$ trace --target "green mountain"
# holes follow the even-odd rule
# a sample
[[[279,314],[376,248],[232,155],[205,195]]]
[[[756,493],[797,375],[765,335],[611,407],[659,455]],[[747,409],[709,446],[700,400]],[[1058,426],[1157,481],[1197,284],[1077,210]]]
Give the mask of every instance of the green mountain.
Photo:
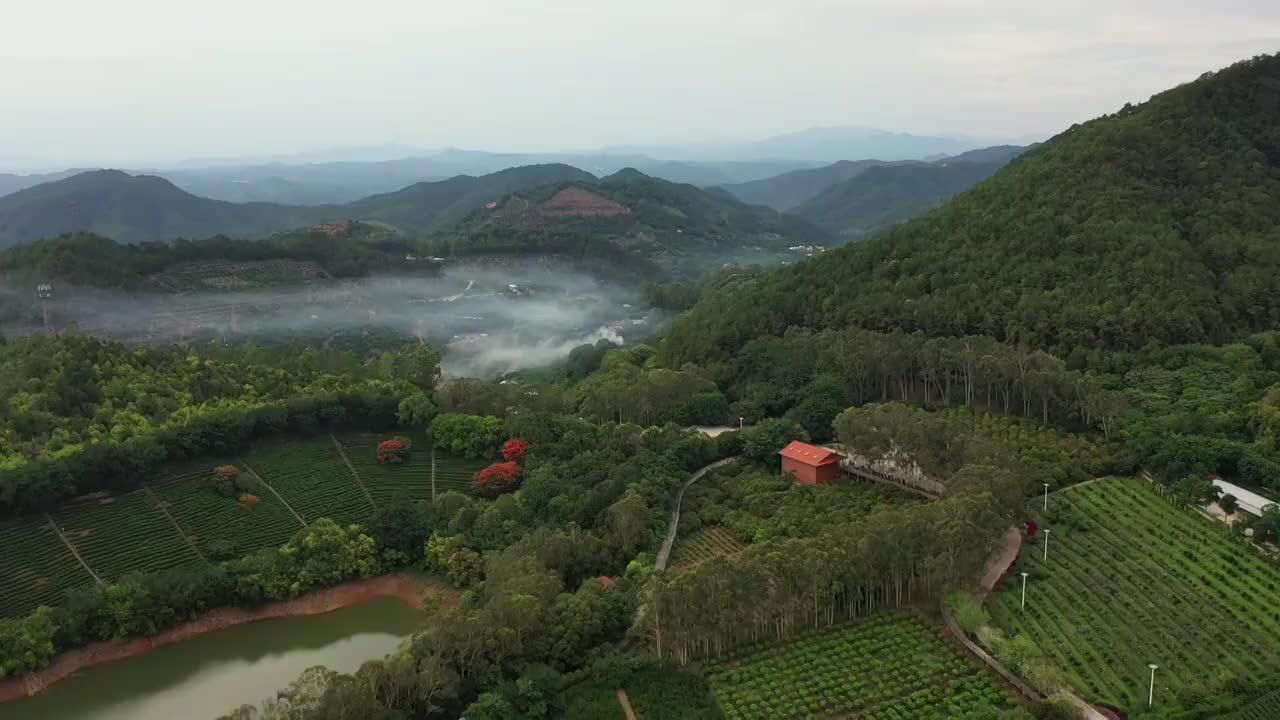
[[[514,191],[565,180],[594,180],[593,176],[566,165],[542,165],[510,169],[480,177],[459,176],[445,181],[414,184],[397,192],[377,195],[344,205],[301,206],[266,203],[233,203],[194,196],[161,177],[128,174],[117,170],[92,171],[25,189],[0,198],[0,248],[41,238],[76,232],[91,232],[128,243],[219,235],[256,236],[312,224],[360,219],[387,222],[405,230],[422,229],[457,218],[488,201]]]
[[[722,185],[723,189],[744,202],[771,207],[778,210],[789,210],[816,196],[836,184],[856,176],[875,166],[910,163],[915,161],[888,162],[877,160],[861,160],[855,161],[843,160],[820,168],[796,170],[756,181]]]
[[[995,173],[1004,163],[980,163],[950,160],[934,163],[916,163],[871,167],[861,174],[834,185],[795,208],[793,212],[830,231],[844,236],[857,237],[913,217],[971,187]]]
[[[653,178],[631,168],[597,181],[580,180],[564,182],[512,194],[474,212],[458,224],[441,228],[429,241],[433,254],[448,255],[505,253],[528,254],[557,254],[580,259],[597,259],[650,272],[660,270],[693,276],[712,266],[732,262],[775,262],[794,255],[788,247],[832,243],[836,238],[800,218],[768,208],[745,204],[727,193]]]
[[[664,347],[664,361],[675,368],[685,361],[726,360],[753,337],[782,334],[790,327],[899,329],[943,336],[986,335],[1067,354],[1089,348],[1129,350],[1155,343],[1221,342],[1280,325],[1280,109],[1280,56],[1262,56],[1202,77],[1116,113],[1070,128],[934,211],[861,243],[850,244],[775,273],[744,291],[710,296],[675,322]]]
[[[201,237],[220,233],[240,235],[275,231],[312,222],[315,216],[310,209],[264,203],[236,204],[189,195],[165,179],[152,176],[132,176],[116,170],[98,170],[79,174],[65,179],[28,188],[0,198],[0,247],[75,231],[90,231],[129,242],[187,237]]]
[[[568,181],[596,182],[595,176],[571,166],[562,164],[546,164],[511,168],[480,177],[461,175],[444,181],[416,183],[395,192],[375,195],[342,206],[349,217],[380,220],[402,228],[424,228],[461,219],[477,208],[511,193],[549,184]]]

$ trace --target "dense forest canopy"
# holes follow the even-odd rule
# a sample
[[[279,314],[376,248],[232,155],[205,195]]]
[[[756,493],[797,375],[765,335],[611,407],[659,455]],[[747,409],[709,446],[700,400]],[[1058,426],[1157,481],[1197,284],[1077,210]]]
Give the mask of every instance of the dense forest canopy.
[[[280,259],[314,261],[333,277],[361,276],[376,270],[421,270],[422,263],[408,263],[403,258],[411,248],[408,238],[377,225],[351,222],[332,226],[335,232],[312,228],[281,232],[260,240],[251,240],[217,236],[199,240],[178,240],[126,244],[92,233],[72,233],[15,246],[0,252],[0,277],[59,281],[73,285],[109,288],[136,289],[146,276],[180,264],[204,260],[249,261]]]
[[[1157,95],[1147,103],[1080,125],[1027,152],[986,181],[929,214],[862,243],[849,245],[775,274],[750,291],[711,301],[677,321],[663,352],[667,364],[727,358],[754,336],[783,333],[788,326],[921,330],[931,335],[983,335],[1067,354],[1077,348],[1137,349],[1149,343],[1222,342],[1277,325],[1280,315],[1280,135],[1275,120],[1280,113],[1280,56],[1261,56]]]

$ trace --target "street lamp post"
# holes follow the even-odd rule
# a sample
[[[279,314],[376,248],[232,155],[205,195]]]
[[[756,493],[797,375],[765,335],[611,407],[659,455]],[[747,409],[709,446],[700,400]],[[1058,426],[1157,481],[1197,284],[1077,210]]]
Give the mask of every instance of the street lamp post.
[[[1044,543],[1044,552],[1043,561],[1047,563],[1047,559],[1049,543],[1049,535],[1051,530],[1046,528],[1044,532],[1045,532]]]
[[[1022,582],[1021,610],[1025,611],[1026,593],[1027,580],[1029,573],[1025,572],[1021,572]]]
[[[1048,495],[1049,487],[1049,483],[1042,483],[1044,488],[1044,498],[1043,509],[1047,512]]]
[[[1152,707],[1154,695],[1154,680],[1155,672],[1158,668],[1158,665],[1154,664],[1148,664],[1151,671],[1149,693],[1148,708]]]
[[[740,431],[744,426],[744,417],[740,415],[739,419],[739,423]]]

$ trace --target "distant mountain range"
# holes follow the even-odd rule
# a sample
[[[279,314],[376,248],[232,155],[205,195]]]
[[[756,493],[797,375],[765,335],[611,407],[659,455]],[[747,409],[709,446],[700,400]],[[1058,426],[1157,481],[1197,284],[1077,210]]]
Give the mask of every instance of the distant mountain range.
[[[420,229],[461,216],[478,206],[514,191],[562,181],[577,180],[594,181],[594,176],[567,165],[544,165],[509,169],[479,178],[461,176],[433,183],[417,183],[396,192],[368,197],[346,205],[301,206],[270,203],[234,203],[195,196],[161,177],[129,174],[116,170],[92,171],[33,187],[0,198],[0,247],[71,232],[90,232],[128,242],[200,238],[213,235],[254,236],[317,223],[341,221],[354,218],[383,221],[405,229]]]
[[[706,187],[752,182],[799,169],[811,169],[844,160],[934,160],[988,144],[970,139],[924,136],[861,128],[816,128],[751,142],[608,147],[603,149],[555,153],[503,153],[456,149],[431,150],[409,145],[380,145],[271,156],[193,159],[162,168],[143,166],[122,167],[129,173],[160,176],[194,195],[233,202],[268,202],[299,205],[343,204],[374,194],[391,192],[414,183],[466,175],[481,176],[514,167],[545,164],[568,164],[601,177],[629,167],[658,178]],[[0,196],[94,168],[26,175],[0,174]]]
[[[986,148],[932,163],[906,163],[875,166],[828,188],[816,196],[789,210],[832,232],[845,237],[858,237],[917,216],[986,179],[1028,148],[1013,146],[1002,146],[998,148]]]
[[[233,203],[194,196],[161,177],[132,175],[116,170],[91,171],[0,197],[0,247],[72,233],[93,233],[127,243],[203,238],[215,235],[258,237],[294,228],[344,226],[350,220],[374,221],[410,232],[435,231],[425,237],[424,251],[437,256],[479,253],[547,253],[637,263],[632,269],[676,268],[684,260],[703,266],[758,252],[759,262],[774,261],[791,246],[833,243],[835,236],[798,217],[741,202],[724,191],[660,180],[630,168],[603,179],[569,165],[538,165],[509,169],[480,177],[460,176],[443,181],[419,183],[343,205],[304,206],[263,203]]]
[[[723,189],[745,202],[767,206],[779,210],[789,210],[818,195],[838,183],[861,174],[870,168],[897,163],[878,160],[843,160],[833,164],[817,168],[796,170],[771,177],[743,183],[721,185]]]
[[[840,162],[820,168],[795,171],[753,182],[722,186],[725,190],[741,200],[795,213],[834,233],[845,236],[858,236],[915,216],[983,180],[1028,148],[1006,145],[973,150],[936,162],[867,160]]]
[[[648,156],[609,154],[495,153],[450,149],[428,156],[389,160],[274,163],[173,168],[160,170],[143,169],[132,173],[162,177],[187,192],[207,198],[235,202],[268,202],[297,205],[345,204],[371,195],[395,191],[414,183],[451,178],[460,175],[483,176],[516,167],[551,164],[570,165],[602,177],[630,166],[654,177],[701,186],[746,182],[817,164],[805,161],[768,159],[733,161],[703,161],[693,162],[658,160]],[[85,170],[70,170],[56,173],[26,175],[0,174],[0,197],[29,187],[75,175]]]

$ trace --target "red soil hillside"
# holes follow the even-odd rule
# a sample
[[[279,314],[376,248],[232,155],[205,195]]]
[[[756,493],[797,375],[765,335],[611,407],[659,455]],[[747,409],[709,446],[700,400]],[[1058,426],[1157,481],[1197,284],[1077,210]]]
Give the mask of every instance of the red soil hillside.
[[[630,214],[631,210],[625,206],[596,194],[577,187],[568,187],[558,193],[539,208],[541,215],[548,217],[573,216],[586,217],[611,217]]]

